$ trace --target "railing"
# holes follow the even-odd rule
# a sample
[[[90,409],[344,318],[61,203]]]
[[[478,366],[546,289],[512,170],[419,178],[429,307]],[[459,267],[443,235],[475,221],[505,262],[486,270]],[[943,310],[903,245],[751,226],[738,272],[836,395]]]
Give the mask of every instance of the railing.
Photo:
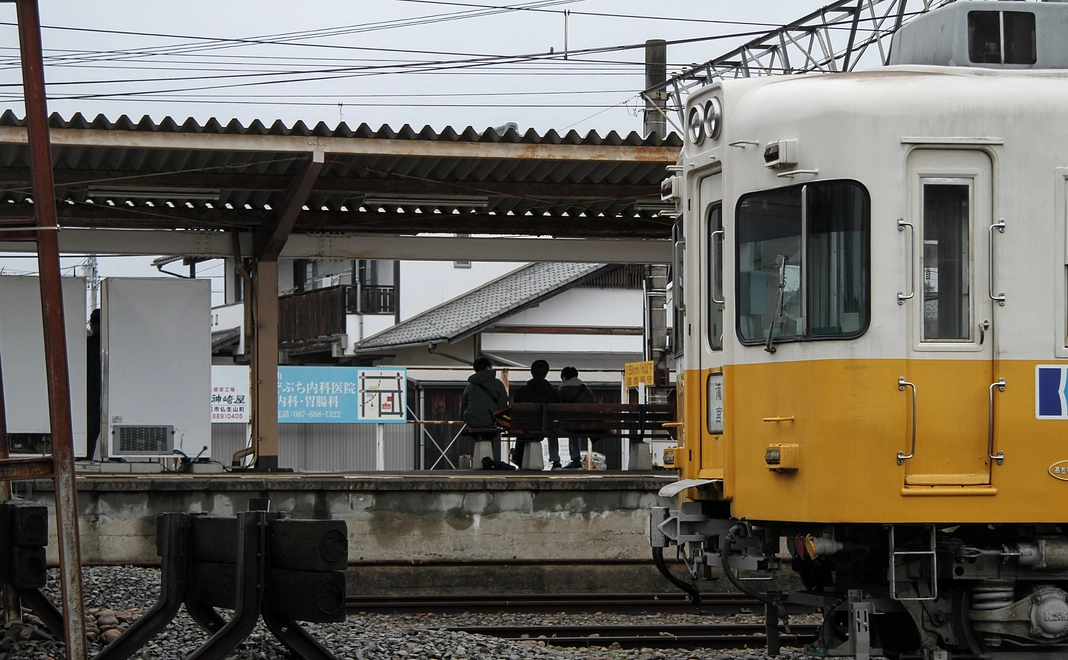
[[[347,287],[346,298],[346,307],[347,313],[356,313],[368,315],[379,315],[394,314],[396,309],[396,289],[392,286],[365,286],[359,287],[357,295],[357,287]]]
[[[386,286],[365,286],[341,285],[284,296],[279,299],[279,341],[285,343],[338,335],[346,332],[346,314],[394,314],[396,298],[395,288]]]

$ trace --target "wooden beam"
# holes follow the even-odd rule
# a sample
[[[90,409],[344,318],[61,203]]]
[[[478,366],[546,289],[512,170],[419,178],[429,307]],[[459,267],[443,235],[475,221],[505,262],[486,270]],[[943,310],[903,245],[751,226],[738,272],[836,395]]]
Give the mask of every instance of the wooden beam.
[[[498,325],[483,331],[487,334],[536,334],[559,335],[591,335],[624,336],[640,336],[644,334],[643,327],[603,327],[581,326],[541,326],[519,325]]]

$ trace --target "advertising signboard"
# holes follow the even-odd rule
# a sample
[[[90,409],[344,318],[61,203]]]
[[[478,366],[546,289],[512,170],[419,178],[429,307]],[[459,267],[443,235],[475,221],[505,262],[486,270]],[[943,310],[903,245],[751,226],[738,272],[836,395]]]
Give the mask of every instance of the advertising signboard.
[[[283,366],[278,368],[278,423],[404,423],[406,419],[406,371],[402,368],[386,368]]]

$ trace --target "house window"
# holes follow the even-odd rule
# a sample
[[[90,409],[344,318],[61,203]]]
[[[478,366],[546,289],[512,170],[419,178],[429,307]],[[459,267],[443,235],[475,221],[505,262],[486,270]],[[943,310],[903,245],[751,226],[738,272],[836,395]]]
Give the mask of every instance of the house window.
[[[870,198],[865,188],[857,182],[842,181],[809,184],[750,194],[740,198],[737,211],[737,294],[738,304],[737,333],[743,344],[765,344],[771,335],[772,343],[821,339],[841,339],[861,336],[868,326],[870,313]]]

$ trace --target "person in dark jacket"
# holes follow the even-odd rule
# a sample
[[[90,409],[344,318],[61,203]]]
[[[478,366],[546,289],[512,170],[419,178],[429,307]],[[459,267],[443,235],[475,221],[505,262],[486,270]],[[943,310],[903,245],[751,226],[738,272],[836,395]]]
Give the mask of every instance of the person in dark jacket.
[[[558,396],[561,403],[590,404],[596,403],[596,398],[591,389],[579,378],[577,369],[571,366],[561,369],[561,378],[562,382],[558,390]],[[564,469],[579,469],[583,466],[580,457],[583,438],[575,437],[569,437],[569,448],[570,462]]]
[[[549,365],[547,361],[539,359],[533,362],[530,369],[533,378],[527,381],[526,385],[519,388],[513,393],[513,404],[520,403],[557,403],[559,399],[555,388],[546,378],[549,370]],[[518,442],[513,452],[513,461],[517,466],[522,466],[524,452],[528,442]],[[553,441],[550,445],[550,452],[555,451],[556,456],[549,455],[555,469],[560,467],[558,448]],[[539,441],[544,437],[528,436],[528,441]]]
[[[496,377],[496,372],[491,367],[490,361],[486,358],[477,358],[473,364],[475,373],[468,378],[468,384],[462,393],[461,406],[461,417],[469,429],[491,429],[495,427],[493,412],[508,406],[508,394],[503,385]]]

